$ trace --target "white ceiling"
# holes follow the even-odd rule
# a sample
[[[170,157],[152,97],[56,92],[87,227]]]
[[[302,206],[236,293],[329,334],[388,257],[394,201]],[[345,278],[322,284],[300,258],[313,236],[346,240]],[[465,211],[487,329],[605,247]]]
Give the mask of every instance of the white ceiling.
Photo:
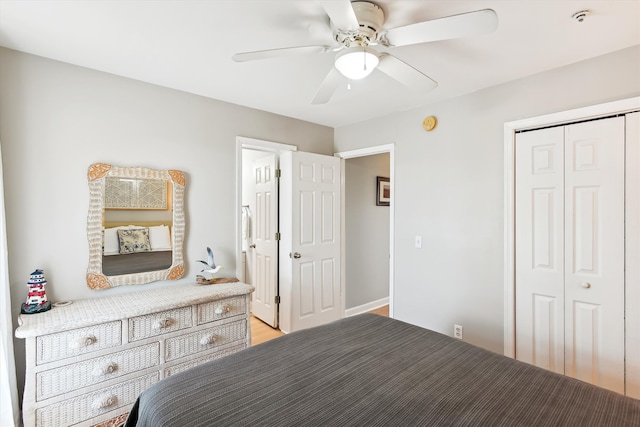
[[[640,0],[372,0],[384,10],[387,19],[384,27],[389,28],[485,8],[495,9],[499,20],[498,29],[493,34],[388,49],[393,55],[415,67],[439,83],[436,89],[427,93],[413,92],[377,70],[364,80],[342,85],[326,105],[311,105],[309,101],[333,64],[333,52],[241,63],[232,62],[231,55],[239,52],[318,44],[331,44],[331,32],[325,10],[315,0],[140,0],[114,1],[0,0],[0,45],[20,51],[184,91],[333,127],[337,127],[432,103],[635,45],[640,44]],[[572,19],[572,13],[582,9],[592,10],[582,24]]]

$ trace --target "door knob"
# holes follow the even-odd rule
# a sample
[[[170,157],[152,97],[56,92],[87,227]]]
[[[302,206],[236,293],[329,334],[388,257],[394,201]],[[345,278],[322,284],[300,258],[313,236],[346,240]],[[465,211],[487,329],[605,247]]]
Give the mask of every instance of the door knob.
[[[587,282],[582,282],[581,281],[580,286],[586,289],[589,289],[591,286],[591,284]]]
[[[253,244],[249,245],[249,248],[254,249],[256,248],[256,244]]]
[[[297,259],[301,258],[301,254],[297,252],[294,252],[293,254],[293,258]],[[291,257],[291,254],[290,255]]]

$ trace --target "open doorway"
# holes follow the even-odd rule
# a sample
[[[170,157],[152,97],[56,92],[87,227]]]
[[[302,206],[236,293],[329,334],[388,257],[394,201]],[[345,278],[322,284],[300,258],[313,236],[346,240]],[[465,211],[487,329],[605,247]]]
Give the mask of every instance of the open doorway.
[[[284,333],[320,325],[344,317],[342,269],[342,237],[341,233],[342,203],[342,162],[338,157],[298,151],[292,146],[238,137],[237,149],[238,181],[237,216],[237,276],[253,285],[255,290],[252,294],[251,313],[272,327],[279,327]],[[248,183],[248,198],[243,200],[242,192],[244,183]],[[247,229],[247,215],[254,226]],[[243,179],[243,170],[247,171],[248,179]],[[243,154],[247,162],[253,165],[243,165]],[[252,269],[246,273],[243,265]]]
[[[335,270],[340,276],[326,282],[333,283],[334,288],[327,293],[342,299],[342,303],[334,300],[333,311],[341,317],[375,309],[382,305],[389,304],[389,316],[393,316],[393,252],[393,198],[394,188],[393,155],[394,145],[390,144],[371,148],[335,154],[334,160],[341,159],[343,163],[350,159],[371,157],[376,162],[388,165],[380,172],[376,171],[372,172],[370,183],[366,184],[367,192],[372,195],[366,203],[370,206],[375,206],[376,175],[390,178],[389,186],[391,191],[390,200],[390,206],[376,206],[377,214],[385,214],[386,221],[373,227],[365,232],[365,237],[358,237],[355,233],[352,238],[364,241],[369,241],[367,234],[376,233],[384,243],[382,257],[377,257],[377,264],[381,264],[385,268],[378,269],[376,274],[388,277],[386,282],[387,292],[381,292],[359,295],[358,289],[354,288],[347,291],[345,287],[346,279],[345,268],[340,267],[345,265],[345,233],[346,227],[345,192],[339,190],[333,200],[339,200],[335,220],[341,224],[334,229],[340,230],[335,261]],[[276,154],[277,157],[290,159],[292,155],[318,156],[330,159],[331,157],[301,153],[295,153],[298,149],[294,146],[247,138],[238,136],[236,150],[237,178],[237,214],[236,271],[237,277],[255,286],[251,271],[246,270],[250,263],[250,255],[246,255],[250,248],[252,240],[245,238],[253,232],[247,229],[243,214],[251,216],[255,211],[250,202],[244,203],[243,196],[243,182],[250,181],[251,177],[243,178],[243,153],[247,159]],[[353,294],[354,299],[348,311],[345,310],[345,298],[347,294]],[[361,264],[365,269],[372,260],[372,256],[360,256]],[[285,313],[292,318],[289,312],[293,300],[298,301],[299,297],[293,298],[289,297],[289,304]],[[344,173],[345,167],[334,167],[336,171],[342,170],[342,176],[343,190],[345,181]],[[285,301],[280,301],[280,304],[285,304],[288,293],[285,288]],[[362,278],[353,283],[367,283]],[[368,163],[367,159],[353,163]],[[290,256],[297,248],[293,250],[288,250]],[[280,296],[281,288],[276,295]],[[248,211],[243,207],[248,205]],[[340,171],[336,176],[341,176]],[[356,188],[359,183],[355,182]],[[381,157],[374,157],[381,154]],[[374,271],[369,267],[370,272]]]
[[[279,327],[278,312],[278,243],[276,235],[278,231],[278,195],[277,172],[280,154],[298,149],[294,146],[247,138],[238,137],[236,142],[237,186],[237,204],[238,208],[237,228],[236,275],[241,281],[253,285],[257,290],[252,294],[251,313],[269,326],[275,328]]]
[[[344,265],[343,276],[345,295],[345,315],[348,316],[370,311],[388,305],[389,316],[393,317],[393,230],[394,219],[393,210],[394,186],[393,156],[394,145],[390,144],[345,152],[337,153],[336,156],[345,159],[344,196],[342,220]],[[389,178],[390,196],[389,206],[377,204],[378,190],[377,177]]]

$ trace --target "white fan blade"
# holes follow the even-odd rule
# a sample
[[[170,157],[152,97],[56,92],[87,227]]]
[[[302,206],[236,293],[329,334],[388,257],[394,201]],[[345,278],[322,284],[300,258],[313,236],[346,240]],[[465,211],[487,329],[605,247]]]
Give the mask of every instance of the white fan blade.
[[[425,91],[429,91],[437,87],[438,83],[416,69],[395,57],[388,54],[381,54],[379,59],[380,59],[377,69],[403,84],[412,90]]]
[[[490,9],[482,10],[455,15],[408,25],[391,29],[381,35],[382,43],[391,46],[401,46],[464,37],[474,35],[486,34],[492,32],[497,28],[498,20],[496,13]]]
[[[333,65],[331,69],[321,84],[314,97],[311,103],[314,105],[323,104],[329,101],[336,89],[343,79],[341,74]]]
[[[320,2],[333,24],[338,30],[347,31],[357,31],[359,28],[359,24],[357,18],[349,0],[342,0],[338,1],[334,0],[325,0]]]
[[[232,59],[237,62],[242,62],[280,57],[309,54],[318,53],[323,53],[332,50],[330,46],[315,45],[317,46],[305,46],[284,48],[238,53],[233,55]]]

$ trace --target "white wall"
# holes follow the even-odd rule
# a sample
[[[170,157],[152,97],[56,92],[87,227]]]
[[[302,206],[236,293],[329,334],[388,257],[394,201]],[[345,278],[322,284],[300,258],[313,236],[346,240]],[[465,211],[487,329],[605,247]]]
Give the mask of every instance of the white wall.
[[[503,124],[508,121],[640,95],[640,45],[621,51],[540,74],[427,107],[402,112],[335,130],[335,145],[338,152],[395,142],[395,250],[394,317],[451,335],[454,323],[463,324],[465,340],[502,354],[503,349]],[[428,134],[421,127],[422,120],[431,114],[438,117],[438,127]],[[423,249],[413,248],[415,234],[423,236]]]
[[[390,154],[385,153],[375,155],[345,159],[345,267],[346,282],[345,287],[345,310],[389,297],[389,207],[376,206],[376,176],[389,177],[390,169]]]
[[[125,286],[103,291],[92,291],[86,285],[85,276],[88,260],[86,225],[89,194],[86,173],[90,163],[98,162],[184,171],[187,179],[186,202],[185,277],[178,282],[192,282],[200,270],[194,261],[205,257],[207,245],[216,252],[216,261],[225,266],[224,272],[231,276],[235,273],[236,201],[235,172],[236,136],[243,136],[296,145],[302,150],[329,155],[333,154],[333,129],[260,111],[197,96],[6,49],[0,47],[0,139],[2,145],[12,306],[15,320],[26,297],[28,275],[36,268],[43,268],[48,282],[47,292],[50,301],[99,297],[176,284],[176,282],[159,282],[147,285]],[[19,381],[23,380],[24,348],[23,340],[16,340],[16,353]]]

